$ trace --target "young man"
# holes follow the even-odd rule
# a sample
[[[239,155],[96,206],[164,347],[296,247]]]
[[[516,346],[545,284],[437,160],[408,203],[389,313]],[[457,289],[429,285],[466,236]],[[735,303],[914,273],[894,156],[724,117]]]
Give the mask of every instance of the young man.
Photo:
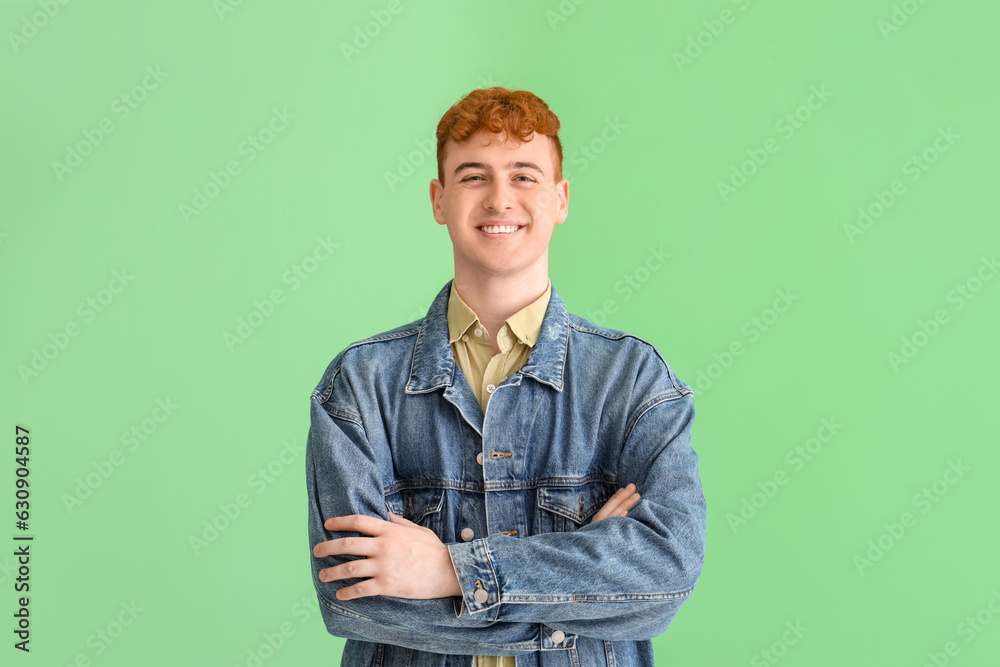
[[[694,416],[692,393],[649,342],[569,314],[548,276],[548,246],[554,227],[568,217],[569,183],[562,176],[558,118],[531,92],[491,88],[472,92],[445,113],[438,127],[438,178],[430,182],[434,219],[446,226],[453,245],[455,275],[438,293],[424,318],[351,344],[332,360],[312,394],[307,451],[307,476],[313,581],[328,632],[348,639],[341,665],[459,666],[490,664],[524,667],[654,665],[651,638],[664,631],[694,587],[703,565],[707,510],[689,434]]]

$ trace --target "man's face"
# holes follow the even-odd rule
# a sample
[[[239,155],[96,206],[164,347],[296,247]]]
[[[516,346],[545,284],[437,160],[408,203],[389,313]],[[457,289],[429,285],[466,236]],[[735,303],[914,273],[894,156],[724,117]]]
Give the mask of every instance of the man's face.
[[[529,141],[500,143],[503,136],[481,131],[462,144],[448,143],[443,167],[445,186],[437,178],[431,181],[430,192],[435,220],[447,226],[454,248],[456,272],[471,276],[487,274],[498,276],[528,275],[535,269],[547,276],[547,252],[554,225],[563,223],[568,213],[569,183],[565,178],[555,184],[552,140],[546,135],[532,134]]]

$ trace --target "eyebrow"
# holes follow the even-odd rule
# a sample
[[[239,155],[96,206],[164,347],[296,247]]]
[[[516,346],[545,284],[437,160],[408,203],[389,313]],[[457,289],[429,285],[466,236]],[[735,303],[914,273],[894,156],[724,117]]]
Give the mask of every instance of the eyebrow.
[[[517,161],[512,161],[503,166],[506,170],[527,169],[534,169],[544,177],[544,171],[534,163]],[[462,162],[454,171],[455,176],[461,171],[467,169],[478,169],[489,172],[493,171],[492,166],[479,162]]]

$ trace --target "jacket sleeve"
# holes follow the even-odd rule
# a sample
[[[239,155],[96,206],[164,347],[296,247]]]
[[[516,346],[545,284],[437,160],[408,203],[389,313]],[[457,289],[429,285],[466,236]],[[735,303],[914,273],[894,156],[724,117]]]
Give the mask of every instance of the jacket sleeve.
[[[462,604],[474,616],[482,616],[502,622],[543,622],[554,630],[611,640],[651,639],[665,630],[694,587],[702,569],[706,534],[706,505],[698,471],[698,458],[689,441],[694,409],[690,387],[678,382],[671,391],[662,391],[635,408],[628,425],[619,463],[619,479],[624,483],[634,481],[642,499],[625,517],[611,517],[570,532],[558,532],[519,537],[497,534],[449,547],[463,592]],[[592,577],[581,577],[580,573],[593,573]]]
[[[363,641],[385,643],[431,652],[451,654],[506,654],[540,650],[548,636],[537,623],[501,622],[479,615],[463,614],[459,598],[453,597],[428,600],[413,600],[379,595],[342,602],[334,596],[338,588],[356,583],[357,579],[323,583],[318,578],[319,571],[354,558],[350,556],[313,557],[311,550],[317,543],[354,534],[328,532],[323,525],[327,518],[352,514],[363,514],[389,520],[383,491],[385,481],[393,476],[390,452],[373,449],[367,438],[347,382],[336,376],[338,356],[324,375],[324,381],[313,394],[306,454],[306,477],[308,496],[308,526],[312,578],[327,631],[336,636]],[[327,402],[331,391],[338,394],[337,400]]]

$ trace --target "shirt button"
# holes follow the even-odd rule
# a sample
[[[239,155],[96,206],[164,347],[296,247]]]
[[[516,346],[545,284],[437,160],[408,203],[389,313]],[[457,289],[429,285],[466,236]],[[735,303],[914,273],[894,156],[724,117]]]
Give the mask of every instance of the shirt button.
[[[565,634],[562,630],[557,630],[551,635],[551,639],[555,644],[559,644],[563,642],[565,638]]]
[[[477,603],[484,604],[488,599],[488,594],[486,590],[482,589],[477,589],[474,594],[474,599]]]
[[[462,340],[464,341],[468,341],[469,339],[469,337],[468,336],[463,334],[462,336]]]
[[[472,540],[474,537],[474,531],[470,528],[464,528],[461,532],[461,536],[463,540],[467,542]]]
[[[482,336],[482,329],[477,328],[474,330],[474,334],[477,336]]]
[[[495,390],[496,389],[495,385],[491,384],[488,384],[486,388],[487,392],[492,394]]]
[[[483,465],[483,461],[484,459],[483,454],[481,451],[479,454],[478,452],[476,459],[478,464]]]

